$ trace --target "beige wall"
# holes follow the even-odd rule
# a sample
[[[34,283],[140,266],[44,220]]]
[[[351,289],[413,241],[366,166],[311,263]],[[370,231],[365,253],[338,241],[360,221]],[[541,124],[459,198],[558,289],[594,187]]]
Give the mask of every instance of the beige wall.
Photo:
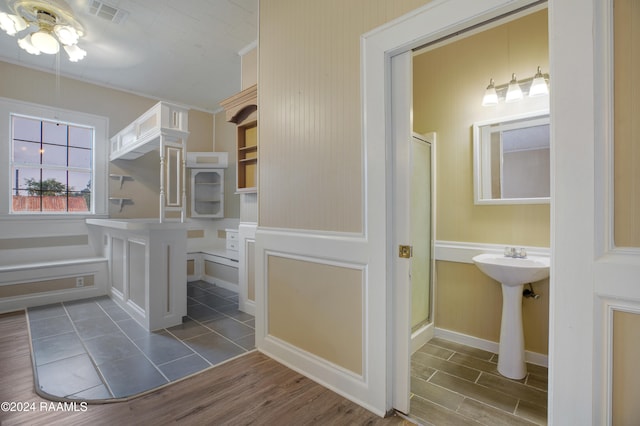
[[[15,297],[25,295],[29,295],[48,292],[72,289],[76,288],[76,282],[77,278],[83,278],[84,283],[82,287],[89,287],[94,286],[94,275],[78,275],[78,276],[31,282],[0,286],[0,298]]]
[[[109,117],[109,136],[114,135],[155,104],[156,100],[76,80],[60,77],[60,91],[56,91],[56,79],[55,75],[3,62],[0,62],[0,96],[45,105]],[[135,179],[125,181],[122,190],[116,180],[109,180],[110,195],[114,197],[133,198],[134,204],[125,206],[122,212],[118,212],[118,208],[113,202],[108,206],[111,217],[136,218],[159,217],[159,161],[157,155],[148,154],[139,159],[130,161],[121,160],[110,163],[110,173],[131,175]],[[213,147],[213,114],[192,109],[189,113],[189,131],[188,150],[197,151],[211,151]]]
[[[636,424],[640,418],[640,404],[638,404],[638,395],[640,395],[640,371],[637,366],[640,359],[640,314],[620,311],[614,311],[613,320],[613,368],[612,401],[613,405],[612,424],[622,426]]]
[[[616,246],[629,247],[640,247],[640,167],[640,123],[637,118],[640,104],[640,85],[637,81],[637,71],[640,66],[640,33],[638,29],[640,25],[640,3],[633,0],[614,0],[614,7],[614,121],[614,168],[615,172],[614,187],[614,237]],[[637,401],[640,390],[640,376],[637,364],[640,357],[640,314],[620,311],[615,311],[613,317],[613,344],[612,425],[623,425],[636,424],[640,416],[640,406]]]
[[[640,83],[637,78],[640,63],[640,2],[632,0],[615,0],[614,15],[614,52],[615,60],[614,79],[615,83],[614,94],[614,123],[615,127],[614,144],[615,177],[614,184],[615,220],[614,231],[615,245],[623,247],[640,247],[640,178],[640,120],[638,120],[638,112],[640,108]]]
[[[471,126],[474,122],[522,112],[523,104],[496,108],[481,107],[481,100],[490,77],[494,77],[497,84],[508,82],[513,71],[521,78],[533,76],[538,65],[548,71],[547,14],[545,10],[461,40],[418,55],[414,57],[414,130],[419,133],[437,131],[437,211],[436,236],[437,240],[548,247],[550,243],[550,205],[475,205],[473,191],[473,146]],[[499,341],[502,298],[500,285],[483,274],[472,264],[438,261],[435,291],[435,326],[495,342]],[[523,317],[526,349],[537,353],[548,354],[548,327],[549,315],[548,280],[534,284],[534,291],[542,296],[536,300],[526,298],[523,302]]]
[[[258,88],[259,110],[259,226],[266,227],[359,233],[363,231],[363,181],[360,83],[360,35],[428,2],[424,0],[393,1],[379,0],[328,0],[320,2],[289,0],[262,0],[260,4]],[[266,266],[269,323],[268,333],[304,350],[357,373],[364,371],[362,360],[363,322],[361,314],[363,305],[362,273],[352,269],[270,256]]]
[[[259,222],[260,226],[336,231],[361,232],[363,212],[361,111],[360,86],[360,35],[427,2],[423,0],[392,1],[380,0],[330,0],[319,2],[288,0],[266,0],[260,2],[259,103],[260,174],[259,179]]]
[[[246,89],[253,85],[257,84],[257,78],[258,50],[259,49],[255,48],[243,54],[241,64],[242,64],[241,85],[241,90]]]
[[[362,347],[364,326],[362,306],[363,290],[363,270],[343,268],[336,266],[292,259],[270,255],[267,260],[269,275],[268,297],[270,304],[268,315],[268,334],[276,337],[358,374],[362,374],[364,368]]]

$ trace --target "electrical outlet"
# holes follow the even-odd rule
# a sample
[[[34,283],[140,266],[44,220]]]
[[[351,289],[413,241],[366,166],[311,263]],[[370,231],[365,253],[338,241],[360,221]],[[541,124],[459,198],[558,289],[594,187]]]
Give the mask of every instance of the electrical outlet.
[[[76,280],[76,287],[83,287],[84,285],[84,277],[77,277]]]

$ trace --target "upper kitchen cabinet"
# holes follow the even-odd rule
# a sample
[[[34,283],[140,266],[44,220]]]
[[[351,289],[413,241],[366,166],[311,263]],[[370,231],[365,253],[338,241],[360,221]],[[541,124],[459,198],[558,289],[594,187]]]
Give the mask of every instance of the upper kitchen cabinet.
[[[226,121],[235,123],[237,127],[237,137],[236,141],[237,157],[237,167],[236,186],[237,192],[257,192],[258,151],[258,143],[257,132],[258,128],[257,115],[257,85],[253,85],[233,96],[221,102],[221,106],[225,109]]]

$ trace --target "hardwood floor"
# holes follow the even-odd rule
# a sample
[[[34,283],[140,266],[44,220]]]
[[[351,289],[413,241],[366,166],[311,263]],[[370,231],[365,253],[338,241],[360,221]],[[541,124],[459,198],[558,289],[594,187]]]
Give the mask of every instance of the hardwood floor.
[[[25,313],[21,313],[0,315],[0,402],[15,402],[22,411],[18,412],[0,411],[0,425],[122,425],[162,425],[169,424],[192,425],[355,425],[409,425],[410,423],[396,416],[383,419],[259,353],[253,352],[222,365],[130,401],[98,405],[89,405],[84,411],[79,404],[74,411],[56,411],[57,405],[43,399],[34,392],[32,366]]]

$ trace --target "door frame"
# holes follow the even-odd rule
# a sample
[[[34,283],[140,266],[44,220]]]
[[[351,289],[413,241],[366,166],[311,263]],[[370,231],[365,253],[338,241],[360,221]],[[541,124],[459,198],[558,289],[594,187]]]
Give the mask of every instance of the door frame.
[[[397,295],[397,273],[395,265],[398,241],[394,229],[394,187],[393,170],[398,167],[394,158],[394,142],[411,138],[411,60],[410,55],[413,49],[505,15],[539,2],[538,0],[435,0],[427,5],[361,37],[361,64],[363,87],[363,133],[367,165],[366,184],[368,188],[379,187],[379,182],[384,181],[387,194],[385,206],[378,206],[370,197],[366,204],[369,211],[384,209],[386,220],[386,246],[375,249],[385,251],[387,269],[386,288],[388,337],[386,355],[387,410],[395,408],[402,412],[408,411],[408,387],[409,375],[410,331],[400,324],[410,324],[409,293],[405,287]],[[386,152],[386,166],[383,170],[377,167],[370,167],[379,160],[373,153]]]
[[[550,94],[552,157],[551,244],[552,254],[550,287],[549,424],[594,424],[610,418],[609,357],[603,346],[605,327],[602,321],[605,296],[596,296],[596,287],[604,294],[612,292],[605,281],[610,272],[622,272],[613,263],[624,262],[624,270],[638,267],[625,260],[626,254],[611,249],[610,236],[611,166],[610,162],[611,118],[611,1],[549,0],[550,73],[553,77],[553,89]],[[392,165],[388,159],[386,169],[371,168],[370,155],[372,151],[385,152],[389,158],[393,124],[390,115],[390,58],[423,44],[535,2],[514,0],[434,0],[421,8],[363,36],[361,42],[363,114],[363,132],[367,173],[366,186],[385,187],[390,197],[391,184],[388,171]],[[367,201],[367,208],[384,209],[386,217],[386,229],[370,229],[387,234],[387,245],[377,249],[386,251],[387,266],[386,285],[387,315],[386,320],[388,333],[393,334],[393,292],[392,257],[395,253],[391,236],[392,227],[389,202],[384,206]],[[387,338],[387,408],[392,409],[396,358],[393,347],[393,338]],[[563,120],[552,119],[557,113]]]
[[[411,243],[410,211],[411,193],[412,148],[411,144],[414,137],[412,117],[412,96],[413,78],[402,78],[407,75],[412,76],[412,62],[413,52],[407,51],[391,57],[391,119],[394,124],[391,153],[392,163],[390,178],[392,182],[392,190],[390,200],[393,207],[391,211],[392,231],[391,244],[393,279],[393,345],[395,352],[394,357],[405,361],[393,363],[396,369],[393,374],[393,408],[405,414],[409,412],[410,376],[410,359],[413,351],[411,324],[412,291],[410,278],[411,260],[399,258],[397,252],[398,246]],[[431,153],[431,220],[430,311],[431,321],[433,325],[433,300],[434,270],[435,264],[433,255],[435,236],[435,202],[436,159],[435,132],[419,137],[430,145]]]

